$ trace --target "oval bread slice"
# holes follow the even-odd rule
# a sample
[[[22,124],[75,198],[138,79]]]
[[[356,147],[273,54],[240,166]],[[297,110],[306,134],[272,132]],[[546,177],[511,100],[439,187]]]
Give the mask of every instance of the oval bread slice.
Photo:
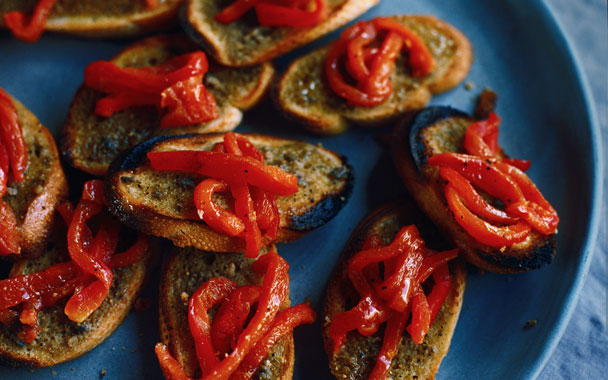
[[[193,200],[194,187],[205,177],[188,173],[173,171],[153,171],[145,154],[152,151],[193,150],[210,150],[223,139],[223,134],[206,134],[207,135],[160,136],[139,145],[117,159],[112,165],[106,178],[106,195],[110,205],[110,211],[124,223],[131,227],[152,235],[166,237],[179,247],[192,246],[202,250],[221,252],[243,252],[245,247],[242,239],[221,234],[213,230],[198,218]],[[353,182],[352,170],[343,156],[319,146],[293,140],[253,134],[244,134],[264,155],[266,164],[278,166],[284,170],[297,176],[299,192],[290,196],[276,197],[280,215],[280,226],[276,242],[295,240],[306,232],[325,224],[341,210],[351,193]],[[227,194],[217,194],[218,200],[225,207],[232,202]]]
[[[9,256],[14,258],[25,257],[35,257],[42,253],[51,230],[55,214],[55,206],[65,199],[68,194],[68,185],[59,158],[55,142],[49,130],[40,123],[37,118],[16,99],[12,99],[16,109],[28,151],[28,165],[24,174],[25,178],[23,182],[9,181],[7,185],[7,192],[2,199],[12,208],[17,219],[17,232],[22,254]]]
[[[382,343],[383,329],[369,337],[362,336],[357,331],[349,332],[344,344],[336,354],[332,352],[332,341],[328,335],[330,321],[338,314],[354,307],[360,298],[347,276],[348,260],[357,253],[366,239],[373,234],[378,234],[388,245],[403,226],[416,224],[428,248],[440,250],[449,249],[438,234],[434,227],[414,205],[413,200],[385,204],[367,216],[354,231],[329,281],[325,302],[323,336],[326,351],[329,357],[330,370],[337,379],[356,380],[367,379],[373,368]],[[463,263],[456,259],[449,264],[452,275],[452,288],[422,344],[416,345],[405,331],[387,378],[398,380],[433,379],[443,358],[447,354],[463,300],[466,278],[466,273]]]
[[[274,75],[274,69],[270,63],[239,69],[222,67],[210,61],[210,70],[204,77],[204,82],[207,88],[215,97],[220,116],[210,122],[189,126],[165,128],[160,128],[160,116],[154,106],[131,107],[106,118],[94,114],[95,104],[104,94],[83,85],[77,92],[70,108],[67,120],[62,130],[61,147],[63,157],[73,166],[91,174],[100,176],[104,175],[111,161],[120,153],[154,136],[165,134],[180,134],[196,132],[220,132],[232,130],[241,122],[243,111],[252,107],[265,96]],[[196,46],[183,35],[149,37],[128,47],[111,60],[118,65],[125,67],[139,67],[159,64],[175,56],[196,50]]]
[[[156,7],[149,9],[145,0],[58,0],[54,5],[45,24],[45,30],[86,37],[103,38],[132,37],[146,33],[163,29],[175,23],[177,19],[177,13],[183,0],[168,0],[158,1]],[[13,0],[3,0],[0,4],[0,15],[10,11],[19,10],[27,14],[31,12],[36,3],[35,1]],[[0,26],[4,26],[4,20],[0,16]]]
[[[379,2],[379,0],[326,0],[329,10],[328,16],[324,21],[313,27],[268,27],[260,26],[253,11],[249,11],[241,19],[229,24],[218,23],[214,18],[229,2],[219,2],[203,0],[186,0],[186,7],[181,19],[184,30],[219,62],[228,66],[244,66],[262,63],[308,43],[336,29],[357,17]]]
[[[294,119],[313,132],[321,134],[333,134],[342,133],[351,125],[377,126],[394,120],[406,112],[424,107],[430,100],[432,94],[446,91],[454,87],[466,77],[472,62],[472,48],[466,37],[454,27],[432,16],[422,16],[400,15],[393,18],[419,35],[436,61],[436,67],[430,75],[422,78],[411,77],[408,69],[407,56],[403,54],[397,59],[391,81],[393,89],[392,93],[384,103],[374,107],[351,106],[345,100],[334,93],[326,80],[324,70],[325,62],[330,46],[323,47],[293,61],[280,79],[274,93],[275,102],[287,117]]]
[[[262,277],[251,270],[250,266],[254,260],[245,258],[241,253],[225,253],[203,252],[190,248],[174,248],[169,257],[165,260],[161,276],[159,300],[159,308],[161,339],[184,369],[187,375],[193,378],[199,378],[201,374],[194,348],[194,343],[188,325],[188,304],[190,296],[206,281],[215,277],[226,277],[236,282],[240,286],[251,284],[261,284]],[[287,380],[292,378],[294,362],[294,343],[292,334],[288,334],[277,342],[263,361],[253,379],[268,380]],[[289,307],[289,299],[287,299],[282,307]]]
[[[152,263],[152,254],[148,253],[141,261],[128,267],[115,269],[113,283],[108,296],[97,310],[81,323],[70,321],[64,313],[65,299],[53,306],[41,310],[38,316],[40,331],[36,339],[31,344],[24,344],[17,337],[17,327],[0,324],[0,361],[13,366],[27,366],[36,367],[51,366],[77,358],[94,348],[107,338],[124,320],[142,288]],[[40,258],[16,261],[11,270],[11,276],[37,272],[52,265],[69,259],[65,242],[67,230],[62,229],[49,244],[45,253]]]
[[[432,155],[447,152],[462,152],[462,146],[465,130],[474,120],[463,112],[447,107],[430,107],[423,110],[412,119],[398,125],[392,143],[392,151],[395,164],[406,186],[421,208],[455,246],[459,247],[464,258],[472,264],[489,271],[503,273],[513,273],[536,269],[551,262],[556,252],[556,244],[555,235],[544,236],[533,230],[523,242],[498,249],[481,244],[469,235],[456,221],[445,200],[444,189],[446,182],[439,177],[437,168],[428,166],[425,161]]]

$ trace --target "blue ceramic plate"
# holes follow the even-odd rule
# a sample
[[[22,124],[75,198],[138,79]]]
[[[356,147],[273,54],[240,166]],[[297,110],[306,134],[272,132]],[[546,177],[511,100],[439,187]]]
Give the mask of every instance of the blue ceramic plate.
[[[477,93],[487,86],[500,94],[498,113],[503,119],[500,143],[513,157],[532,159],[533,164],[529,173],[561,216],[556,260],[549,266],[530,273],[508,276],[470,271],[462,313],[450,349],[439,370],[438,379],[532,379],[539,373],[565,328],[587,269],[597,227],[602,175],[598,134],[584,81],[565,39],[553,17],[541,1],[426,0],[413,2],[386,1],[362,17],[366,19],[379,15],[408,13],[433,14],[456,26],[469,37],[475,49],[475,61],[467,81],[475,86],[467,91],[463,85],[433,99],[432,104],[451,105],[471,112]],[[301,131],[277,115],[269,102],[248,113],[240,130],[253,130],[316,142],[348,156],[356,171],[356,185],[351,200],[342,212],[328,224],[297,242],[278,247],[291,265],[291,292],[294,303],[310,297],[317,311],[321,309],[325,285],[339,254],[354,227],[368,212],[385,202],[406,194],[387,153],[374,139],[376,131],[356,130],[332,138],[318,138]],[[48,35],[35,45],[21,44],[4,33],[0,37],[0,85],[28,106],[57,136],[76,88],[81,84],[83,68],[91,61],[110,57],[125,45],[124,41],[91,41]],[[153,350],[157,341],[156,272],[144,293],[153,305],[144,312],[133,311],[122,326],[102,344],[80,359],[50,368],[31,370],[0,367],[0,379],[96,379],[104,369],[107,379],[162,379]],[[294,379],[331,379],[317,324],[298,328],[295,334],[297,358]],[[539,323],[529,331],[521,329],[528,319]],[[279,61],[278,66],[283,68],[300,50]]]

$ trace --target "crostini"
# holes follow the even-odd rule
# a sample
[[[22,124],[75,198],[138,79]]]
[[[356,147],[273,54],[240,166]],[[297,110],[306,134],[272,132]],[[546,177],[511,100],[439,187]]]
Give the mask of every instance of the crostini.
[[[287,273],[288,263],[274,251],[274,247],[269,247],[268,253],[264,253],[257,261],[238,254],[203,252],[190,248],[174,248],[164,263],[161,277],[159,301],[160,326],[162,343],[157,345],[156,351],[166,378],[199,378],[204,375],[232,373],[232,379],[261,379],[288,380],[292,378],[294,363],[294,345],[292,331],[296,325],[313,323],[316,315],[308,305],[302,304],[289,308],[289,279]],[[192,337],[198,333],[201,322],[209,328],[203,336]],[[272,292],[276,298],[269,307],[264,306]],[[257,315],[266,312],[270,315],[264,321]],[[209,353],[206,362],[200,363],[205,352]],[[218,293],[212,301],[208,300],[212,292]],[[195,309],[199,299],[204,308]],[[179,372],[183,377],[173,377]],[[248,315],[252,318],[245,323]]]
[[[433,379],[443,358],[447,354],[462,304],[466,278],[465,265],[456,258],[457,250],[437,252],[430,249],[449,249],[434,227],[415,206],[414,201],[408,200],[384,205],[367,216],[354,231],[329,281],[325,299],[323,337],[331,371],[337,379]]]
[[[36,257],[42,253],[53,224],[55,206],[67,197],[68,188],[65,176],[61,166],[55,142],[49,131],[23,105],[0,88],[0,131],[2,135],[0,139],[0,230],[0,256],[18,257]]]
[[[432,16],[399,15],[362,21],[345,30],[339,40],[333,44],[316,50],[293,61],[281,77],[274,93],[276,104],[290,118],[294,119],[313,132],[321,134],[335,134],[343,132],[351,125],[356,124],[368,126],[382,125],[397,118],[406,112],[424,107],[433,94],[449,90],[462,81],[468,73],[473,57],[471,45],[465,36],[454,27]],[[399,54],[404,50],[408,54]]]
[[[185,10],[181,18],[183,29],[219,62],[227,66],[247,66],[265,62],[314,40],[349,22],[379,2],[377,0],[329,0],[287,1],[282,4],[265,0],[258,1],[238,0],[226,2],[219,2],[200,0],[187,0]]]
[[[397,126],[392,145],[392,151],[395,163],[404,183],[421,208],[455,246],[460,248],[462,256],[471,263],[488,271],[506,273],[520,272],[538,268],[551,262],[556,252],[556,236],[559,219],[556,212],[524,172],[531,162],[508,158],[497,142],[500,119],[493,113],[487,120],[477,121],[460,111],[447,107],[430,107],[421,111],[410,120],[404,121]]]
[[[113,94],[109,96],[84,84],[77,92],[70,108],[67,120],[63,128],[60,143],[64,159],[73,166],[91,174],[100,176],[104,175],[110,163],[119,153],[136,145],[151,137],[163,134],[173,134],[219,132],[233,130],[240,122],[244,111],[258,103],[265,95],[274,75],[274,69],[270,63],[244,68],[225,68],[210,61],[209,70],[203,75],[204,93],[210,93],[217,112],[209,121],[181,122],[177,120],[176,126],[162,128],[168,115],[158,109],[159,105],[138,106],[136,100],[133,105],[113,113],[100,115],[100,105],[103,99],[112,99]],[[145,39],[129,46],[110,61],[122,68],[140,68],[166,70],[163,66],[197,50],[196,46],[184,36],[158,36]],[[85,79],[100,87],[104,86],[98,77],[106,72],[100,69],[100,61],[89,66],[85,72]],[[185,97],[197,96],[201,89],[187,87]],[[145,101],[146,95],[129,95],[126,100],[131,101],[139,97]]]
[[[9,28],[16,37],[28,42],[35,42],[45,30],[87,37],[100,38],[132,37],[154,31],[158,31],[175,23],[177,19],[177,13],[183,0],[108,0],[104,1],[88,0],[46,0],[30,1],[8,0],[0,2],[0,26]]]
[[[16,261],[7,279],[0,280],[0,286],[3,290],[0,296],[0,361],[17,366],[50,366],[79,357],[99,344],[111,334],[124,320],[142,287],[153,258],[147,236],[130,232],[120,234],[120,223],[111,219],[104,209],[102,182],[98,180],[86,183],[82,198],[74,210],[68,202],[58,206],[64,222],[58,222],[53,238],[46,247],[46,251],[39,258]],[[102,225],[97,228],[89,228],[87,220],[92,217],[99,218],[92,225]],[[130,242],[137,236],[135,243]]]
[[[128,226],[152,235],[166,237],[179,247],[191,246],[204,250],[219,252],[246,251],[247,255],[256,256],[260,246],[274,242],[295,240],[307,232],[326,223],[340,211],[349,198],[353,184],[352,169],[343,156],[319,146],[293,140],[261,135],[228,133],[178,136],[159,136],[137,146],[114,161],[106,177],[106,192],[111,212]],[[217,214],[228,217],[228,225],[218,226],[207,218]],[[206,205],[202,196],[197,197],[198,191],[206,184],[214,185],[206,193],[210,198]],[[248,158],[227,152],[225,147],[238,145]],[[259,175],[263,182],[251,183]],[[224,180],[228,186],[219,185]],[[206,212],[206,206],[214,208]]]

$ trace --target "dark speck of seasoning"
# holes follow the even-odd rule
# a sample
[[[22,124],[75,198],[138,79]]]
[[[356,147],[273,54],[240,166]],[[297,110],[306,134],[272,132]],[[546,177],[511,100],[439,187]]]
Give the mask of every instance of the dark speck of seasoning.
[[[538,322],[537,320],[528,320],[524,325],[522,328],[524,330],[529,330],[536,326]]]
[[[121,176],[120,179],[122,183],[126,184],[130,183],[134,181],[134,179],[133,177],[125,176]]]
[[[243,171],[246,173],[248,173],[248,170],[246,169]]]
[[[329,176],[336,180],[338,180],[345,179],[348,175],[348,168],[344,166],[342,166],[332,170],[329,172]]]

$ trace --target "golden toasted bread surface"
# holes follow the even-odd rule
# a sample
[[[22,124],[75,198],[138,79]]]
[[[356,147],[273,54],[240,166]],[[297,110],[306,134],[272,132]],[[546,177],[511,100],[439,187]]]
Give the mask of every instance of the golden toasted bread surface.
[[[161,277],[159,306],[161,338],[189,376],[200,377],[200,370],[193,347],[194,343],[188,327],[188,302],[191,295],[206,281],[215,277],[226,277],[236,282],[239,286],[251,284],[261,284],[262,277],[252,271],[250,267],[253,260],[244,258],[243,254],[233,253],[223,253],[204,252],[189,248],[182,249],[174,248],[171,254],[164,263]],[[294,362],[294,353],[293,336],[289,334],[278,341],[263,361],[253,378],[260,379],[286,380],[291,378]],[[287,300],[285,306],[289,306]],[[214,313],[213,309],[210,314]]]
[[[367,379],[373,368],[382,343],[383,329],[372,336],[366,337],[355,331],[348,333],[345,343],[337,353],[332,352],[332,342],[328,334],[330,321],[338,314],[354,307],[359,298],[347,275],[348,260],[360,250],[364,241],[371,235],[378,235],[388,244],[403,226],[413,224],[417,226],[428,247],[435,249],[444,249],[448,248],[435,229],[414,205],[414,201],[407,201],[391,203],[379,208],[365,218],[353,233],[330,279],[325,300],[323,335],[326,351],[329,357],[330,370],[337,379],[362,380]],[[416,345],[405,331],[398,348],[398,352],[392,362],[388,378],[397,379],[433,379],[443,358],[447,354],[462,303],[466,279],[466,272],[462,263],[456,260],[449,263],[452,276],[452,288],[422,344]]]
[[[432,16],[412,16],[400,15],[393,18],[420,36],[436,61],[436,67],[430,75],[420,78],[411,76],[406,56],[402,55],[396,60],[395,69],[391,77],[392,93],[384,103],[371,107],[353,106],[333,92],[325,78],[324,65],[330,47],[326,46],[295,60],[281,77],[274,94],[276,103],[287,116],[301,122],[307,129],[320,134],[334,134],[344,132],[351,124],[357,124],[371,126],[384,124],[397,118],[406,112],[424,107],[429,101],[433,94],[451,89],[465,78],[472,62],[472,48],[465,36],[454,27]]]
[[[17,230],[22,257],[35,257],[42,253],[53,223],[55,206],[67,197],[68,187],[54,140],[48,129],[43,126],[32,113],[19,102],[13,99],[28,152],[28,165],[24,174],[25,178],[23,182],[9,181],[7,185],[7,192],[2,199],[11,206],[17,219]]]
[[[258,64],[269,60],[314,40],[323,35],[349,22],[376,4],[378,0],[326,0],[329,11],[327,18],[319,24],[313,27],[300,28],[286,27],[268,27],[260,26],[253,12],[249,12],[240,19],[229,24],[218,23],[214,18],[223,8],[231,3],[200,0],[187,0],[185,13],[182,18],[182,24],[187,33],[215,57],[217,61],[228,66],[242,66]]]

